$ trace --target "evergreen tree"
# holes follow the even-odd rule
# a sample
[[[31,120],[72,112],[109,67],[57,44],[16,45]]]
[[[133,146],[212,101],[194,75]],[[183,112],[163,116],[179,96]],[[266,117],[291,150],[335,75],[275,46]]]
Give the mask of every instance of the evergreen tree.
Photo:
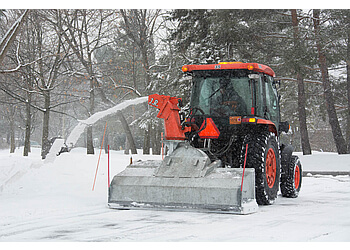
[[[344,154],[348,151],[346,145],[337,116],[332,89],[329,77],[327,61],[326,54],[327,53],[325,44],[323,40],[326,36],[322,36],[321,23],[321,11],[316,9],[317,10],[313,10],[313,19],[315,36],[315,40],[316,46],[318,53],[319,63],[321,72],[325,98],[326,99],[328,118],[329,116],[329,122],[331,126],[334,139],[337,148],[338,154]]]

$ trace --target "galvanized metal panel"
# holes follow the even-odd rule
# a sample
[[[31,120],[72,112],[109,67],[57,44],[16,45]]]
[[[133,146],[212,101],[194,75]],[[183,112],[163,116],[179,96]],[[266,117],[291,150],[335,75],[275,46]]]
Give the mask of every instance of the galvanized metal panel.
[[[202,151],[184,143],[180,146],[175,149],[169,156],[166,156],[158,169],[155,174],[158,177],[189,177],[187,178],[203,177],[203,170],[210,165],[211,162],[208,156]]]
[[[128,207],[151,208],[149,207],[178,208],[186,209],[190,208],[226,211],[231,211],[237,213],[249,213],[257,211],[257,206],[251,206],[255,201],[254,174],[254,169],[246,169],[242,193],[241,190],[241,181],[242,173],[240,169],[231,169],[228,171],[218,171],[201,178],[175,178],[153,177],[149,171],[147,175],[141,176],[135,176],[134,172],[131,176],[115,176],[110,187],[109,205],[118,204],[122,208]],[[244,212],[245,204],[251,208]]]
[[[108,203],[110,207],[122,209],[129,208],[140,208],[175,209],[186,210],[190,209],[243,214],[256,212],[258,207],[255,198],[255,174],[254,169],[246,169],[242,186],[243,169],[220,168],[222,161],[211,162],[208,156],[202,151],[192,147],[186,143],[180,143],[174,151],[162,161],[154,161],[138,162],[129,166],[123,171],[114,177],[109,190],[109,194]]]

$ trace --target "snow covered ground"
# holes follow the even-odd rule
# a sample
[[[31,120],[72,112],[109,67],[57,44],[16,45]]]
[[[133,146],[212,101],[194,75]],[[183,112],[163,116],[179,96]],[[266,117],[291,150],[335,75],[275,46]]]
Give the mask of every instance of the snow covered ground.
[[[288,199],[280,196],[273,206],[260,206],[257,213],[249,215],[239,215],[187,212],[132,210],[114,210],[107,208],[107,155],[102,151],[94,192],[92,190],[99,150],[93,155],[86,155],[84,148],[75,148],[69,153],[62,154],[52,163],[44,163],[40,158],[40,149],[33,148],[29,157],[23,157],[20,149],[14,154],[9,154],[8,150],[0,150],[0,242],[49,242],[53,241],[104,242],[112,241],[135,242],[143,241],[182,242],[194,241],[233,242],[290,242],[337,242],[350,242],[350,175],[341,175],[337,176],[313,174],[303,178],[301,194],[295,199]],[[332,153],[315,153],[310,156],[303,156],[299,153],[305,171],[350,171],[350,155],[339,155]],[[112,151],[110,160],[111,164],[111,177],[125,168],[131,157],[119,151]],[[140,154],[132,156],[134,161],[140,159],[159,159],[159,156],[146,156]]]

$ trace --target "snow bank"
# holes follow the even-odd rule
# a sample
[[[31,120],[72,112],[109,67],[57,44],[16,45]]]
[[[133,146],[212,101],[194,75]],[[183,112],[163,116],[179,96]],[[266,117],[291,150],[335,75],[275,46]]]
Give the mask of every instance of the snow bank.
[[[23,157],[23,148],[17,149],[15,154],[9,154],[9,150],[0,150],[0,193],[6,185],[10,186],[17,181],[31,169],[35,168],[39,168],[42,164],[40,154],[41,149],[37,148],[32,148],[32,153],[27,157]]]
[[[303,156],[301,152],[298,152],[294,153],[294,154],[299,156],[302,164],[303,170],[312,171],[326,172],[327,171],[350,171],[350,154],[348,154],[340,155],[336,153],[326,152],[320,152],[314,151],[313,150],[312,155],[304,155]]]

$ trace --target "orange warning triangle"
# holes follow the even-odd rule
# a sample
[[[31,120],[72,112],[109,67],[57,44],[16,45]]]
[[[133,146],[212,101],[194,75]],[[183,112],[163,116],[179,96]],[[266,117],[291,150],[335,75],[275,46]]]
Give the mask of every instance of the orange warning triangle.
[[[206,126],[205,126],[205,121],[203,121],[203,123],[201,126],[200,131],[204,126],[206,127],[205,128],[197,134],[203,139],[216,139],[219,137],[220,133],[220,132],[216,126],[212,118],[206,118]]]

